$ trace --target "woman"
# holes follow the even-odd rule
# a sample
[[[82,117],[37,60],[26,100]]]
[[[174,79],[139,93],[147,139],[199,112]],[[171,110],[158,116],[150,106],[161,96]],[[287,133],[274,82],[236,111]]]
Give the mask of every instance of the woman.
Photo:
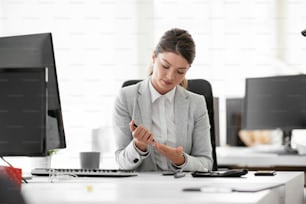
[[[186,90],[187,83],[185,76],[191,65],[195,56],[195,45],[191,35],[187,31],[175,28],[168,31],[162,36],[152,55],[152,70],[150,76],[136,85],[132,85],[121,89],[120,93],[115,102],[114,118],[113,118],[116,143],[118,147],[116,151],[116,159],[121,169],[131,169],[139,171],[161,171],[165,170],[182,171],[204,171],[211,170],[213,161],[211,154],[212,150],[210,138],[210,127],[207,109],[204,97],[190,92]]]

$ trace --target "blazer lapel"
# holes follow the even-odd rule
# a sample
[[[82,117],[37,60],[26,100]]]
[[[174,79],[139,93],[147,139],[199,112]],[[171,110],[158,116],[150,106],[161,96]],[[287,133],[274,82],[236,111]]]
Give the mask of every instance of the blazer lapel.
[[[177,86],[177,88],[174,101],[174,107],[175,111],[174,113],[176,128],[177,141],[176,142],[177,146],[187,144],[187,136],[186,138],[187,132],[188,110],[189,109],[188,98],[184,91],[184,88]]]
[[[151,114],[152,107],[151,109],[152,104],[151,101],[151,97],[149,89],[148,83],[150,83],[150,78],[148,78],[142,82],[139,86],[137,100],[138,104],[138,108],[140,112],[140,114],[142,121],[138,121],[141,122],[147,129],[151,130],[152,122],[152,117],[151,119],[152,112]]]
[[[187,96],[183,87],[177,86],[174,101],[174,113],[176,129],[177,140],[176,141],[177,146],[187,144],[187,131],[188,111],[189,107],[188,98],[188,94]],[[151,131],[152,125],[152,107],[150,90],[149,89],[150,77],[140,83],[139,88],[138,88],[136,109],[137,109],[135,117],[136,123],[142,124]]]

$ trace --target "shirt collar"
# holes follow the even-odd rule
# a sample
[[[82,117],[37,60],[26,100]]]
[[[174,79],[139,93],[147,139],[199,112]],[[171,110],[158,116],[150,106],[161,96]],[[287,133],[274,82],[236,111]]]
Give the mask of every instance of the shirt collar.
[[[176,87],[175,87],[170,91],[163,95],[162,95],[153,87],[152,82],[151,80],[149,83],[149,87],[151,94],[152,103],[153,103],[159,98],[162,96],[163,96],[171,103],[173,102],[176,89]]]

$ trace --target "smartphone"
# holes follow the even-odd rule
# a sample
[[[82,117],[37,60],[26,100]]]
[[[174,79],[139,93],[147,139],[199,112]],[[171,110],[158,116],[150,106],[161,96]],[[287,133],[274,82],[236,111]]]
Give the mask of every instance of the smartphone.
[[[272,176],[276,175],[276,171],[274,170],[259,170],[255,172],[254,175],[257,176]]]

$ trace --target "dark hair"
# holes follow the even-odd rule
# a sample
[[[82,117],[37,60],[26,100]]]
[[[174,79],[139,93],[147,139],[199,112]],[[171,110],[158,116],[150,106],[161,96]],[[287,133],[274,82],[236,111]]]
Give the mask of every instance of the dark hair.
[[[173,28],[165,32],[163,36],[160,39],[154,51],[154,53],[156,56],[160,53],[167,52],[172,52],[180,55],[186,59],[190,65],[192,64],[195,57],[195,44],[193,39],[191,35],[185,30],[177,28]],[[185,79],[179,84],[185,88],[187,87],[187,80]],[[153,70],[154,69],[150,70],[150,75],[152,74]]]
[[[154,51],[155,55],[158,55],[159,53],[168,52],[172,52],[180,55],[184,57],[188,62],[191,65],[195,57],[195,44],[193,40],[191,35],[185,30],[177,28],[175,28],[165,32],[163,36],[161,38]]]

